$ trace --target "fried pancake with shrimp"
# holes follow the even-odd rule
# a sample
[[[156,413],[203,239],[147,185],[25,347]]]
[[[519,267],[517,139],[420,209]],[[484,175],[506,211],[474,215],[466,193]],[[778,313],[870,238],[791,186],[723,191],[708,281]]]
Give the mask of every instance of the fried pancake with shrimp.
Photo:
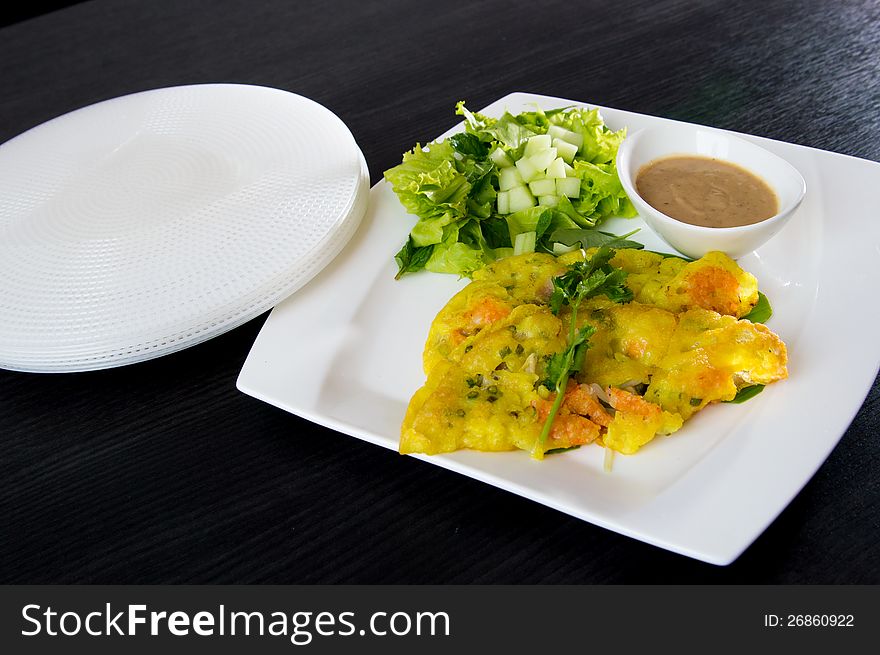
[[[583,301],[577,315],[577,325],[594,327],[583,362],[566,387],[543,453],[597,442],[619,453],[632,454],[658,435],[678,431],[684,421],[713,402],[731,400],[742,387],[773,382],[787,377],[785,344],[765,326],[737,319],[750,311],[758,299],[756,279],[723,253],[711,253],[694,262],[637,250],[619,250],[609,263],[627,272],[625,283],[633,294],[633,301],[621,304],[600,296]],[[540,436],[556,396],[548,376],[548,361],[567,346],[570,307],[555,315],[548,306],[554,277],[565,272],[570,264],[591,255],[582,251],[557,257],[535,253],[505,258],[475,273],[473,281],[450,300],[433,321],[423,355],[427,381],[412,397],[401,430],[400,452],[433,454],[465,448],[488,451],[531,450]]]

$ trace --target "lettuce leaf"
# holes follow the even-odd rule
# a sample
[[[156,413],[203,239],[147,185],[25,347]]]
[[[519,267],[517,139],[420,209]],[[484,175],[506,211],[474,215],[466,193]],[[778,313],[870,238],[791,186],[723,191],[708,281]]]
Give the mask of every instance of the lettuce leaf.
[[[417,144],[413,150],[404,154],[402,163],[386,171],[384,175],[407,211],[418,216],[421,220],[414,229],[412,235],[415,245],[420,247],[438,243],[442,240],[443,228],[466,217],[472,186],[466,175],[457,169],[452,145],[447,142],[435,142],[424,148]]]
[[[481,140],[490,143],[495,143],[506,151],[518,153],[527,140],[533,136],[546,133],[550,123],[543,112],[526,112],[515,116],[506,111],[499,120],[467,110],[462,100],[456,105],[456,113],[464,117],[466,132],[475,136]]]
[[[487,262],[487,257],[482,245],[483,240],[480,234],[478,243],[459,240],[461,229],[455,225],[451,225],[446,228],[442,241],[434,247],[431,255],[424,266],[426,270],[437,273],[449,273],[466,276],[483,267]]]
[[[629,200],[620,182],[614,162],[597,164],[576,159],[573,163],[575,175],[581,179],[581,193],[579,198],[572,203],[578,214],[584,217],[589,226],[594,226],[602,219],[612,215],[616,216],[631,217],[636,215],[635,209]]]
[[[518,235],[522,233],[531,232],[536,232],[536,238],[542,236],[537,234],[539,224],[543,218],[545,223],[543,231],[545,232],[554,210],[546,207],[537,206],[535,207],[527,208],[506,216],[511,243],[515,242]]]
[[[581,135],[584,140],[578,154],[581,159],[598,164],[614,164],[618,147],[627,134],[625,129],[615,132],[611,131],[604,123],[597,108],[590,110],[579,108],[572,108],[567,111],[554,113],[549,119],[551,123]]]

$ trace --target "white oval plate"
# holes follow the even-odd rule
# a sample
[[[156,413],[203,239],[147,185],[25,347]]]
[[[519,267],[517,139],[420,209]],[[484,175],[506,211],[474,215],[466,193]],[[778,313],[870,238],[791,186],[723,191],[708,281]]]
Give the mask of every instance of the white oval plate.
[[[0,368],[42,372],[80,371],[128,364],[173,352],[216,336],[264,312],[305,283],[341,250],[359,224],[369,198],[369,177],[364,159],[348,128],[329,110],[306,98],[281,90],[247,85],[211,84],[159,89],[120,97],[77,110],[34,128],[0,146]]]
[[[537,462],[524,452],[492,453],[465,451],[420,459],[503,488],[585,520],[672,551],[715,564],[729,564],[768,526],[816,471],[842,436],[870,389],[880,363],[880,341],[874,337],[880,314],[874,291],[880,276],[880,225],[870,212],[880,205],[880,164],[757,137],[745,136],[794,164],[805,176],[808,193],[797,216],[762,248],[740,259],[742,266],[757,276],[775,311],[768,325],[788,343],[790,379],[767,387],[762,394],[742,405],[721,404],[705,409],[671,437],[656,439],[633,456],[616,456],[611,474],[603,471],[603,449],[592,446]],[[339,257],[302,292],[275,307],[254,345],[237,382],[241,391],[330,428],[396,450],[401,422],[411,394],[424,383],[420,357],[431,319],[464,283],[451,276],[418,273],[396,282],[394,256],[414,223],[385,181],[374,186],[364,226]],[[535,104],[548,109],[581,103],[515,92],[483,110],[498,117],[506,108],[515,114]],[[611,129],[637,129],[674,122],[602,107],[602,113]],[[670,251],[639,219],[616,219],[605,225],[618,233],[642,227],[636,238],[651,249]]]

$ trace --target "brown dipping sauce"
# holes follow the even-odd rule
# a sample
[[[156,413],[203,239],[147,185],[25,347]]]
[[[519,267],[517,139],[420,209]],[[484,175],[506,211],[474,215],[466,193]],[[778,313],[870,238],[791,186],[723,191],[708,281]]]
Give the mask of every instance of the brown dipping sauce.
[[[712,158],[695,156],[673,156],[656,160],[642,167],[636,178],[636,188],[641,197],[656,209],[673,218],[692,225],[721,228],[749,225],[763,221],[778,213],[778,200],[772,189],[760,178],[740,166]]]

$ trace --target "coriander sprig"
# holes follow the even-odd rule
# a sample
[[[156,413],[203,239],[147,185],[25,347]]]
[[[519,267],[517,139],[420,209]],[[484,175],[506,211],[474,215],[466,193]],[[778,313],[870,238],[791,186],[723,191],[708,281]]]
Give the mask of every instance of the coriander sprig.
[[[626,271],[611,266],[610,261],[617,251],[607,246],[602,246],[589,258],[571,265],[568,271],[553,279],[553,291],[550,297],[550,309],[557,316],[564,305],[568,305],[571,310],[568,329],[567,347],[562,351],[554,354],[549,361],[546,369],[549,385],[556,391],[556,398],[546,419],[541,433],[532,450],[532,457],[543,459],[545,445],[550,433],[554,419],[559,410],[570,375],[580,370],[591,337],[596,330],[592,325],[577,328],[577,314],[580,303],[587,298],[604,295],[614,302],[624,303],[632,300],[633,294],[625,284]]]

